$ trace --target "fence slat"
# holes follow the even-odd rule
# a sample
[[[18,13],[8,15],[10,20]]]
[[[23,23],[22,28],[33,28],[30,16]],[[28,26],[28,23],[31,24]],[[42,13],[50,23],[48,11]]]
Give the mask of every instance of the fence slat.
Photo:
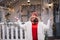
[[[1,38],[1,24],[0,26],[0,40]]]
[[[2,25],[3,36],[3,40],[5,39],[5,35],[4,31],[5,29],[4,30],[4,25]]]
[[[16,39],[18,39],[18,27],[15,27],[16,35]]]
[[[11,26],[11,39],[13,40],[14,39],[13,36],[14,36],[13,33],[13,28],[15,27]]]
[[[9,27],[7,27],[7,39],[9,39]]]
[[[20,27],[18,25],[18,39],[20,39]]]
[[[20,31],[20,39],[23,40],[23,34],[22,36],[23,33],[21,28]]]

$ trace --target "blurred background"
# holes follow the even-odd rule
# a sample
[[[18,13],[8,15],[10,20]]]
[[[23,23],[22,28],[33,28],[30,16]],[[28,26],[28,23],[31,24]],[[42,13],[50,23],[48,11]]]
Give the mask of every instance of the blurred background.
[[[9,39],[13,40],[17,39],[17,40],[21,39],[21,40],[25,39],[25,34],[24,30],[21,30],[19,26],[17,27],[15,26],[17,26],[15,22],[16,22],[16,19],[13,17],[18,17],[20,20],[20,22],[21,20],[23,25],[25,21],[26,23],[28,21],[31,14],[31,12],[36,11],[38,12],[39,17],[41,20],[42,21],[46,24],[47,24],[47,20],[51,17],[53,17],[53,20],[51,20],[51,25],[49,26],[51,26],[47,33],[46,32],[47,36],[47,39],[50,40],[55,40],[53,39],[58,40],[59,39],[60,40],[60,0],[0,0],[0,40],[9,40]],[[23,38],[22,39],[22,37],[23,37]]]

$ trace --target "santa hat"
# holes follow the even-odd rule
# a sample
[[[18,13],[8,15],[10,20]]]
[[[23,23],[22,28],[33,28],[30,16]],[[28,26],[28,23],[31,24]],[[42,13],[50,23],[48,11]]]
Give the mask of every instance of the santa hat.
[[[38,12],[32,12],[31,16],[32,15],[38,16]]]

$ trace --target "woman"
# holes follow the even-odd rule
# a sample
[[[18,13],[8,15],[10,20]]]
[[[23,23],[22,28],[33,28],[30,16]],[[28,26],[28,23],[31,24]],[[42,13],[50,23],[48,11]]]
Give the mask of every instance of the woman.
[[[26,40],[44,40],[45,38],[45,36],[44,31],[48,30],[50,25],[50,20],[52,19],[49,19],[47,25],[46,25],[42,22],[40,21],[38,17],[37,12],[32,12],[31,16],[28,22],[26,22],[23,26],[21,23],[19,19],[17,18],[16,18],[18,22],[18,23],[22,29],[25,29],[26,35],[25,39],[26,37]]]

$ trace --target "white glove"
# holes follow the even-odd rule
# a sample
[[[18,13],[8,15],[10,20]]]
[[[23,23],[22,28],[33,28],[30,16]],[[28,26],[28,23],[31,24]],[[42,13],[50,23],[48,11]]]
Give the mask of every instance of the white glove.
[[[14,17],[16,20],[17,21],[20,19],[16,17]]]

